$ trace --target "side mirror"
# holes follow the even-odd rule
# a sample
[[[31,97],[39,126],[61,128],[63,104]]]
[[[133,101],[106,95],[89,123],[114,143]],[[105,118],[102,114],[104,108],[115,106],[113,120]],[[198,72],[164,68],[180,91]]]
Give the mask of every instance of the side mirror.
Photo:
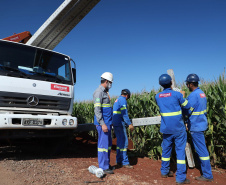
[[[74,68],[72,68],[73,77],[74,83],[75,85],[76,81],[76,69]]]

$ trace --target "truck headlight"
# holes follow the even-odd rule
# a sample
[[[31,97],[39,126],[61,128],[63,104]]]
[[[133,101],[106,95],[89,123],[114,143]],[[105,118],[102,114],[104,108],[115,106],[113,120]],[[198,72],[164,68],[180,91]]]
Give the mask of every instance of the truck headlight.
[[[74,120],[72,119],[69,120],[69,124],[70,126],[74,125]]]
[[[63,119],[62,121],[62,125],[66,126],[67,124],[67,119]]]

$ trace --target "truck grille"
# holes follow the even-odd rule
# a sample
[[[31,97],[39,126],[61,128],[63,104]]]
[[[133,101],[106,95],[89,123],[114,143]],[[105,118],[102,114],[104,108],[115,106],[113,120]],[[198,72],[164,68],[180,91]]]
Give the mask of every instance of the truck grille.
[[[38,95],[30,94],[26,94],[7,92],[0,92],[0,107],[9,107],[28,108],[43,109],[62,110],[68,110],[69,108],[71,99],[69,98],[58,97],[50,96]]]

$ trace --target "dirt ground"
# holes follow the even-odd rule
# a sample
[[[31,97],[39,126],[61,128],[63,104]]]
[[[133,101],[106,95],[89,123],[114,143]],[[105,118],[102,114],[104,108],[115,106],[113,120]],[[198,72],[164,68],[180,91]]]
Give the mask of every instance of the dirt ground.
[[[43,141],[24,141],[21,143],[13,144],[10,146],[0,146],[0,185],[28,185],[32,184],[37,185],[45,185],[49,184],[51,185],[94,184],[101,184],[105,185],[109,184],[118,185],[168,185],[175,184],[175,177],[161,178],[160,173],[161,161],[155,161],[148,158],[144,158],[130,157],[130,162],[134,167],[134,169],[119,168],[114,170],[115,174],[107,175],[103,179],[97,178],[94,174],[89,173],[88,168],[91,165],[98,166],[97,157],[97,141],[87,136],[78,136],[70,144],[65,145],[60,142],[56,145]],[[226,184],[226,169],[213,169],[214,182],[197,182],[194,178],[200,175],[199,169],[188,169],[187,174],[187,178],[191,180],[191,184],[209,185],[214,184],[222,185]],[[114,166],[116,157],[115,145],[116,141],[114,139],[113,148],[111,155],[111,165]],[[132,149],[132,145],[130,142],[129,149]],[[59,149],[64,149],[60,152],[59,154]],[[175,169],[172,164],[172,169]]]

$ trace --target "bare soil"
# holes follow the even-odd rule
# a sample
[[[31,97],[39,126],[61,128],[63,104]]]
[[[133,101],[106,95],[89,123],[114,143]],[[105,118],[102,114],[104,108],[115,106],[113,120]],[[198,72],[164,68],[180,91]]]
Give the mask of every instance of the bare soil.
[[[168,185],[175,184],[175,177],[161,178],[160,173],[161,161],[157,161],[146,158],[130,157],[130,162],[134,167],[134,169],[119,168],[114,170],[115,174],[107,175],[102,179],[98,178],[94,174],[89,173],[88,168],[91,165],[98,166],[97,157],[97,141],[94,139],[86,135],[77,136],[77,137],[67,145],[57,139],[56,143],[37,140],[19,142],[10,146],[4,145],[0,146],[0,185],[28,185],[32,184],[37,185],[51,184],[50,185],[94,184],[100,184],[105,185],[109,184],[118,185],[150,185],[154,184],[161,185]],[[187,170],[187,178],[191,180],[191,184],[197,184],[208,185],[215,184],[222,185],[226,184],[226,169],[213,168],[214,182],[199,182],[194,179],[196,176],[200,176],[200,172],[197,168]],[[116,153],[115,148],[116,140],[113,140],[113,149],[111,153],[111,165],[115,166]],[[132,157],[132,144],[130,141],[128,155]],[[172,169],[175,173],[176,168],[174,164],[172,164]]]

